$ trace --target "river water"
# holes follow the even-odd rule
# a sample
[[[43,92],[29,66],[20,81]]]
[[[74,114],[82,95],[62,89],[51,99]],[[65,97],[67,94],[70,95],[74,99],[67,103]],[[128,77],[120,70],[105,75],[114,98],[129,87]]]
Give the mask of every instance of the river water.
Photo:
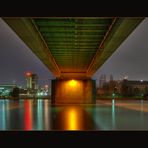
[[[14,131],[35,130],[33,131],[46,130],[54,131],[56,130],[60,131],[67,130],[83,130],[81,131],[87,130],[94,131],[105,130],[110,131],[115,130],[148,130],[148,101],[140,100],[135,101],[135,100],[130,101],[114,100],[110,100],[106,101],[98,100],[97,103],[92,105],[88,104],[64,105],[57,105],[55,106],[51,105],[50,100],[46,99],[36,99],[38,100],[28,99],[13,100],[7,99],[0,99],[0,130]]]

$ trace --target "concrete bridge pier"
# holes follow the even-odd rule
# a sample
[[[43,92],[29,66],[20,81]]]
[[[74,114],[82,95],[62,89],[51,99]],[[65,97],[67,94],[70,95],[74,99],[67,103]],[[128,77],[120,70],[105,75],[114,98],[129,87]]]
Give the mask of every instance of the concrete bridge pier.
[[[96,82],[95,80],[87,79],[82,80],[70,79],[65,80],[55,79],[56,80],[52,80],[52,93],[51,100],[52,104],[86,104],[92,104],[96,103]]]

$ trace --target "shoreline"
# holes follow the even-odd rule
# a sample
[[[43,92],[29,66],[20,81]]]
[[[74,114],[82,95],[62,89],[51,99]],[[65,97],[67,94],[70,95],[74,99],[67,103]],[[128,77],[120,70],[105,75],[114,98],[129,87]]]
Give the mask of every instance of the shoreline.
[[[0,97],[0,100],[8,99],[11,100],[21,100],[21,99],[25,100],[30,99],[34,100],[43,99],[43,100],[46,99],[51,100],[51,96],[47,96],[45,97]],[[96,98],[96,102],[98,100],[105,100],[103,101],[108,100],[114,100],[112,99],[117,100],[122,100],[120,101],[124,100],[122,101],[127,100],[148,100],[148,98]]]
[[[27,99],[25,100],[30,99],[35,99],[33,100],[42,99],[47,99],[51,100],[51,96],[41,97],[12,97],[8,96],[10,97],[0,97],[0,101],[2,99],[11,99],[9,100],[13,99],[11,100],[16,100]]]

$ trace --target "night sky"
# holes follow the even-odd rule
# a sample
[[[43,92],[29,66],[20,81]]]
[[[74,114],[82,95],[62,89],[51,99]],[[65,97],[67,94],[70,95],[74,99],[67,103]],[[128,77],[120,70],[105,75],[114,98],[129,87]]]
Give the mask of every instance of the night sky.
[[[110,74],[112,74],[114,79],[116,80],[123,79],[126,75],[129,80],[144,80],[148,81],[148,18],[145,18],[139,25],[128,37],[119,47],[110,57],[101,67],[94,75],[93,78],[98,80],[101,74],[106,74],[106,77],[109,79]]]
[[[0,84],[11,84],[15,82],[20,85],[26,86],[25,73],[28,71],[38,74],[39,78],[39,83],[42,85],[49,83],[51,79],[54,79],[54,76],[52,74],[36,56],[32,52],[25,44],[7,25],[0,17]],[[141,22],[141,23],[132,33],[120,46],[112,55],[102,66],[94,75],[93,78],[98,80],[101,74],[106,74],[108,79],[111,73],[115,80],[125,77],[123,76],[128,76],[128,79],[133,80],[148,80],[148,17]]]
[[[26,86],[26,84],[25,73],[28,72],[37,73],[39,78],[39,84],[41,84],[41,85],[49,83],[52,78],[53,80],[54,76],[52,74],[46,67],[36,56],[25,44],[11,29],[0,17],[0,84],[10,84],[14,83],[14,81],[19,85]]]

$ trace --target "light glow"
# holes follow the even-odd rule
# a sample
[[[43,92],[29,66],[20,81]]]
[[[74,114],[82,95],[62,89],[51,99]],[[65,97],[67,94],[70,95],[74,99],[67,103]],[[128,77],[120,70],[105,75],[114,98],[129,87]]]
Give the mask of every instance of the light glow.
[[[45,85],[45,88],[48,88],[48,85]]]
[[[71,87],[75,87],[77,84],[76,80],[71,80],[69,83],[69,84]]]
[[[112,103],[112,126],[114,130],[115,127],[115,100],[113,98]]]
[[[31,74],[32,73],[28,72],[27,71],[26,76],[31,76]]]
[[[69,111],[69,116],[68,114],[69,119],[67,120],[69,121],[68,124],[69,122],[68,126],[68,130],[77,130],[77,116],[75,110],[73,110],[73,109]]]

